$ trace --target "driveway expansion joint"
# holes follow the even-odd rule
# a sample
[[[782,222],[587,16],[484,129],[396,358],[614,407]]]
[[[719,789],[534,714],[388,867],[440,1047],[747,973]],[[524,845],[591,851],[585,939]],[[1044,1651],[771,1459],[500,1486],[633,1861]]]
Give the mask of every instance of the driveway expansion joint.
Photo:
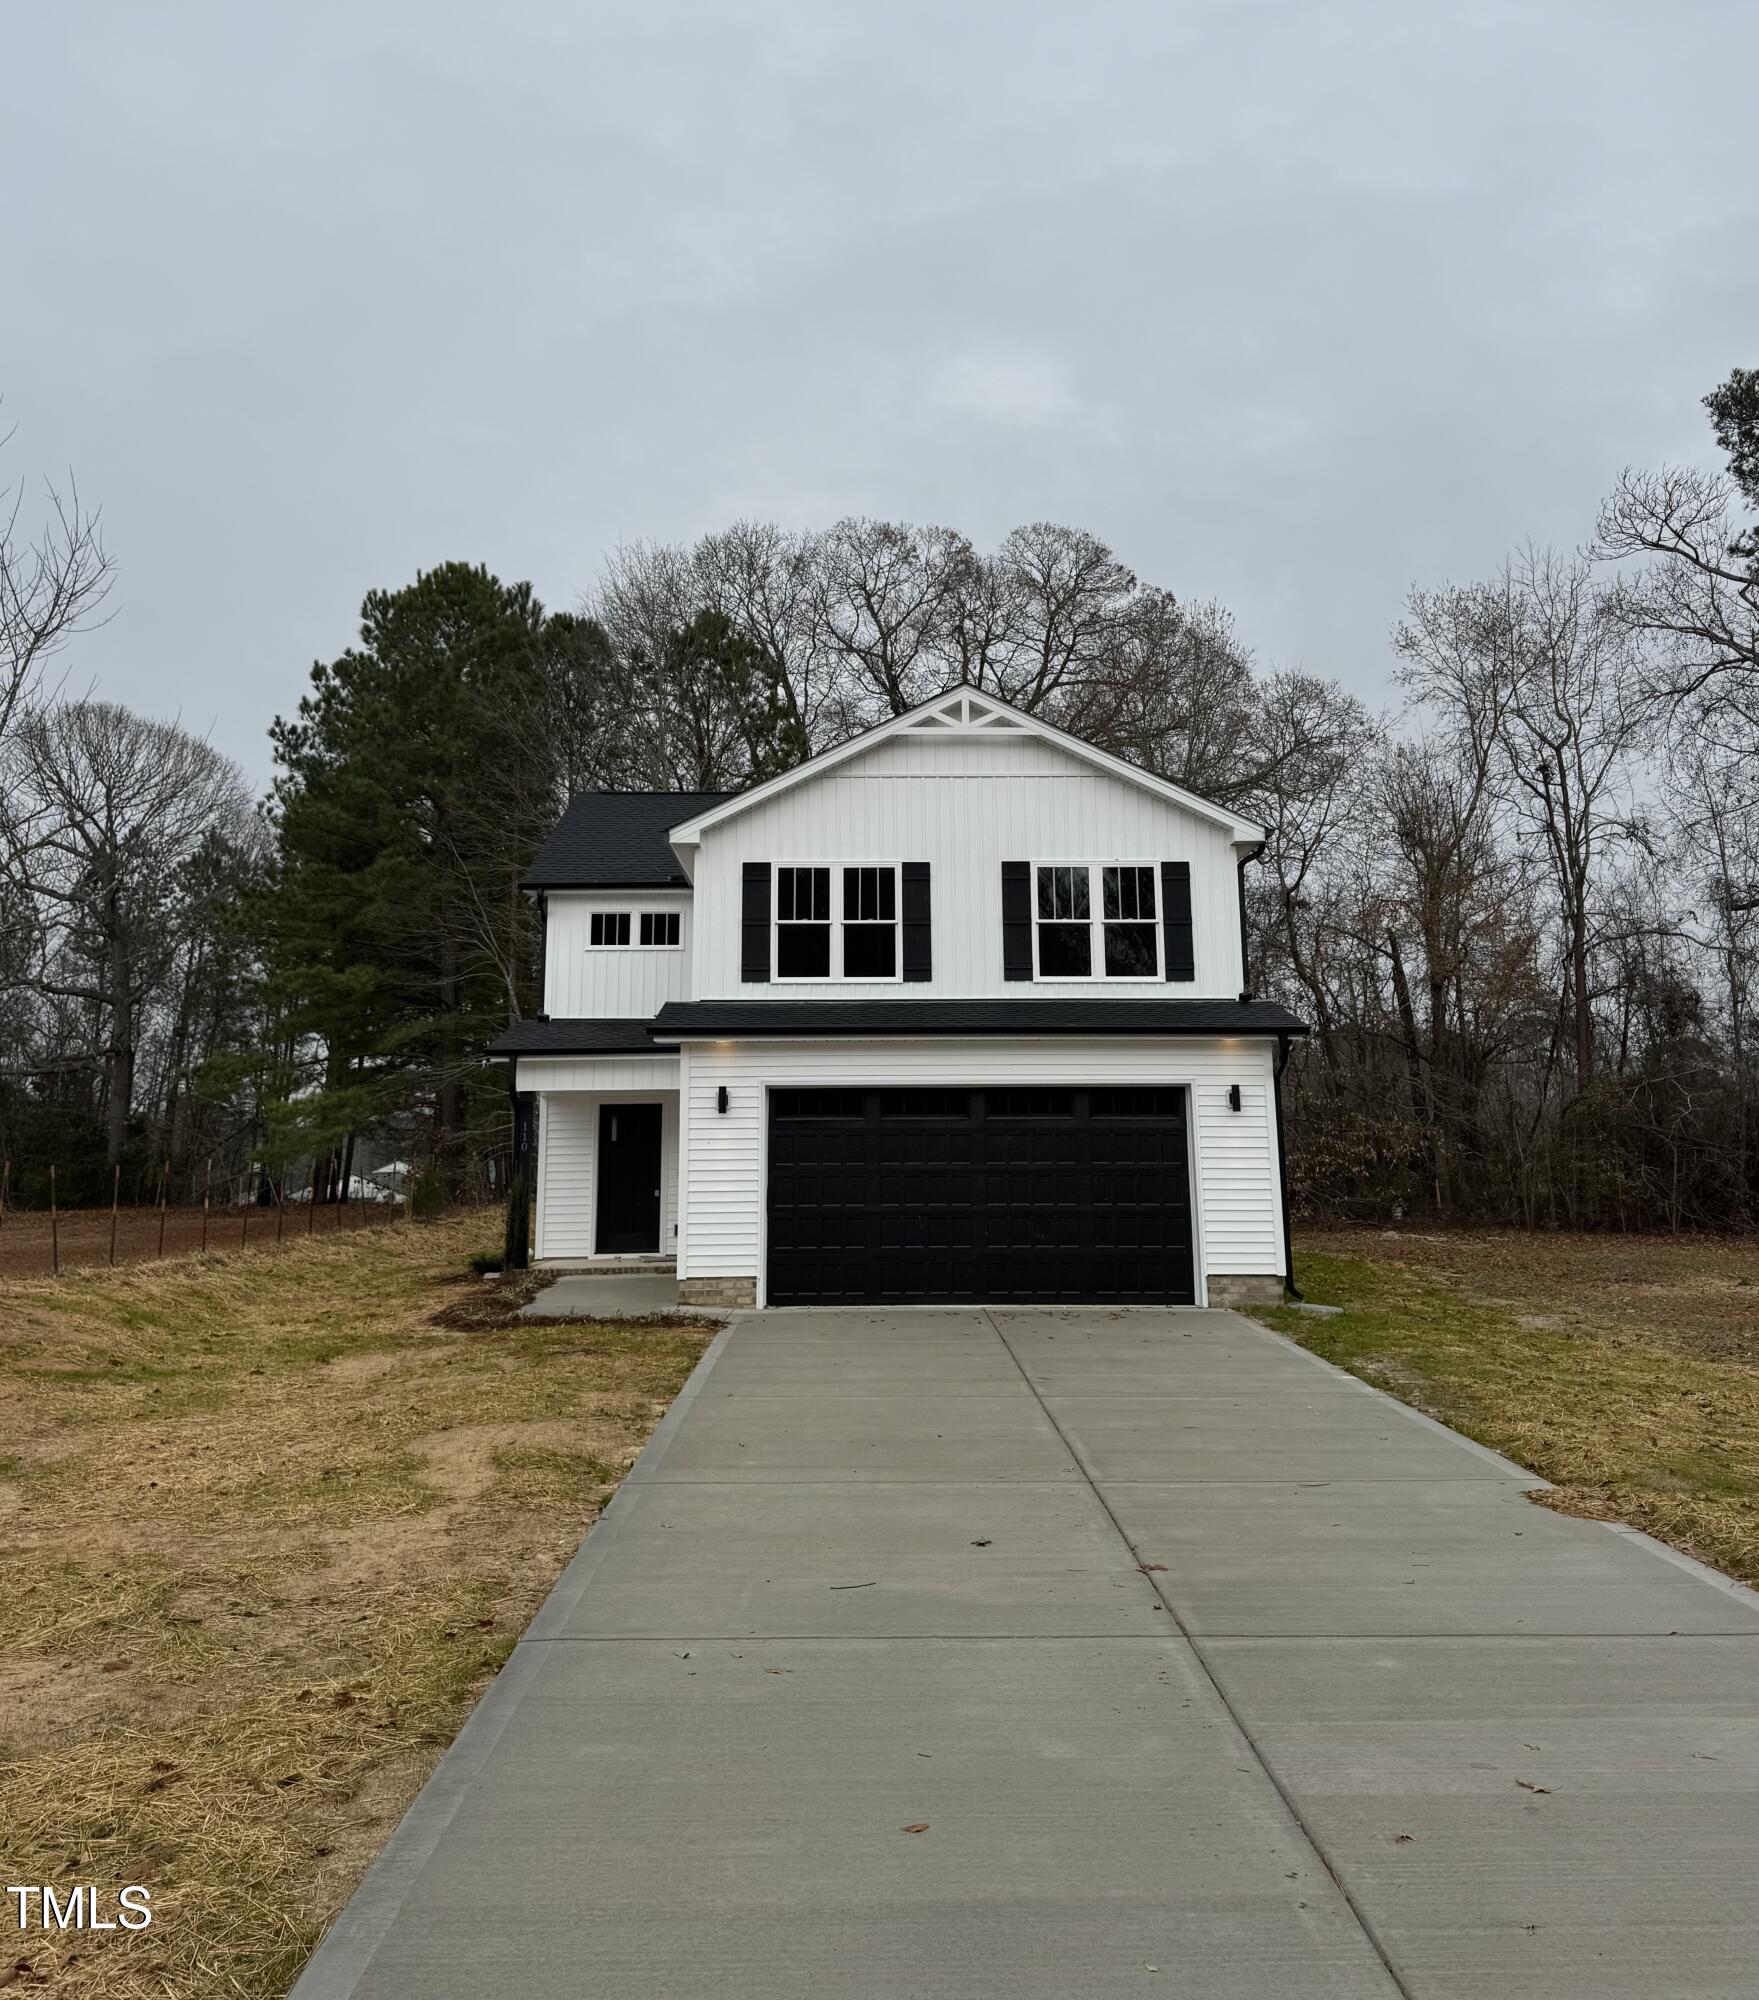
[[[1082,1454],[1065,1431],[992,1313],[984,1314],[1020,1372],[1021,1378],[1063,1443],[1114,1530],[1167,1610],[1180,1637],[1185,1641],[1211,1689],[1266,1780],[1281,1801],[1288,1816],[1325,1871],[1396,1990],[1406,2000],[1416,2000],[1378,1930],[1275,1769],[1207,1658],[1200,1640],[1192,1633],[1161,1579],[1161,1569],[1149,1570],[1144,1553],[1124,1528]]]

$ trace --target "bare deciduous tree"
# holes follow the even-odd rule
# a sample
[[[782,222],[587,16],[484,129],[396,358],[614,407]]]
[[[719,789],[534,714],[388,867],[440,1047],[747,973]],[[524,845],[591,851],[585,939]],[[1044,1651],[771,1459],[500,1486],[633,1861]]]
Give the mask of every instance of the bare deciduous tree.
[[[1601,514],[1594,555],[1608,562],[1633,563],[1609,593],[1608,606],[1631,629],[1660,641],[1652,693],[1663,703],[1684,705],[1718,729],[1725,742],[1747,754],[1759,747],[1759,557],[1738,523],[1732,482],[1698,470],[1674,468],[1656,472],[1627,470]]]
[[[28,701],[38,693],[43,668],[73,634],[97,618],[112,581],[112,563],[103,543],[99,515],[82,504],[76,483],[70,476],[64,489],[46,485],[44,518],[34,534],[22,528],[26,481],[0,488],[0,744]],[[0,438],[0,449],[11,442],[11,432]]]
[[[179,935],[172,918],[181,872],[215,831],[246,839],[251,822],[249,796],[237,766],[174,724],[146,720],[110,703],[84,701],[25,711],[6,750],[5,782],[10,800],[8,875],[37,911],[38,937],[29,984],[42,1001],[72,1007],[102,1065],[106,1159],[121,1159],[133,1110],[141,1013],[175,955]]]

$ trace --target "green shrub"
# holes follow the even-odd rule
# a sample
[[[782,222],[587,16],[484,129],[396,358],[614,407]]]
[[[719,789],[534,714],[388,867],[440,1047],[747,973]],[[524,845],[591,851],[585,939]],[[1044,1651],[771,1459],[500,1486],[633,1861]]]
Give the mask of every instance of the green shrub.
[[[436,1168],[429,1167],[416,1174],[410,1182],[408,1196],[409,1215],[416,1220],[430,1220],[438,1218],[445,1211],[446,1203],[444,1182]]]

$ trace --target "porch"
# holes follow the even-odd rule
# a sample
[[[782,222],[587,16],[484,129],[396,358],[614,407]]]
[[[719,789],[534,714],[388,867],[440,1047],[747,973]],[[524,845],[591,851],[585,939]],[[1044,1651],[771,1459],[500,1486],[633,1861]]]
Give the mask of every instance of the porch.
[[[546,1269],[656,1278],[675,1276],[679,1202],[679,1098],[674,1057],[669,1087],[622,1084],[597,1088],[546,1090],[537,1093],[537,1198],[533,1264]]]

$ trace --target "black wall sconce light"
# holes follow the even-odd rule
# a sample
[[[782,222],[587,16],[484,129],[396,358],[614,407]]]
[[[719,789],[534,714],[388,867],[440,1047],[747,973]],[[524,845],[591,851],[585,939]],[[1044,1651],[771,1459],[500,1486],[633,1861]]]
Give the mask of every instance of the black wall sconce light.
[[[719,1086],[717,1093],[717,1110],[719,1114],[726,1114],[729,1107],[729,1092],[727,1086]]]
[[[1232,1111],[1239,1112],[1242,1108],[1242,1099],[1241,1090],[1238,1084],[1229,1085],[1228,1096],[1228,1102]]]

